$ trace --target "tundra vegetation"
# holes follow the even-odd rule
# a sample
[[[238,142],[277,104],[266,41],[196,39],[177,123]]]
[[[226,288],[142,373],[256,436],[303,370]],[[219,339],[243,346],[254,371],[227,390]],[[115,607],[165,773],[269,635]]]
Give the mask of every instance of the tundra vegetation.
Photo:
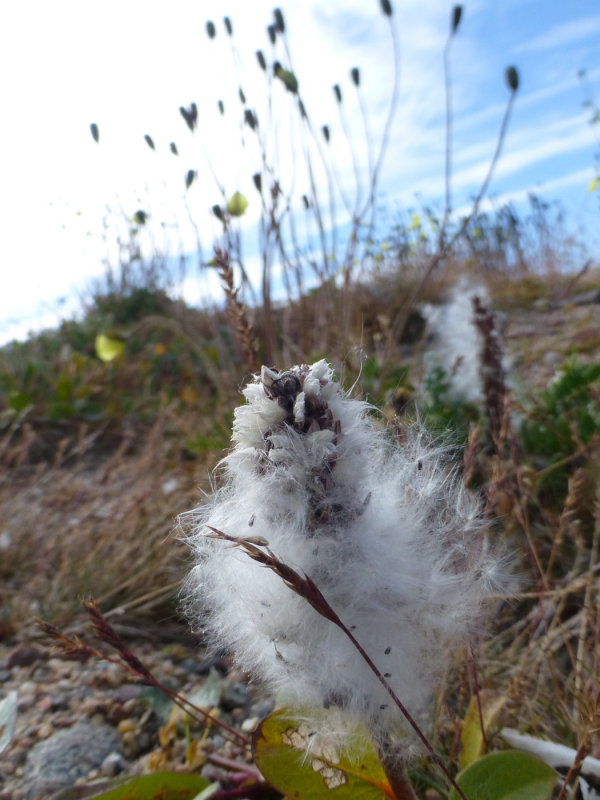
[[[586,755],[598,756],[600,641],[598,582],[600,531],[600,378],[597,270],[566,233],[560,209],[533,197],[522,215],[510,206],[481,211],[520,84],[516,67],[506,68],[507,105],[488,173],[466,217],[452,217],[451,52],[464,10],[453,8],[444,58],[447,106],[445,202],[441,212],[427,206],[408,210],[382,226],[378,182],[398,96],[398,23],[391,3],[381,0],[380,11],[389,30],[394,71],[389,111],[378,137],[372,132],[358,67],[348,77],[363,112],[364,132],[351,131],[345,123],[346,86],[333,85],[332,104],[340,125],[316,127],[289,51],[284,14],[276,8],[255,62],[264,75],[267,111],[279,104],[290,114],[305,168],[306,188],[300,194],[273,153],[274,127],[239,86],[237,110],[217,109],[240,133],[240,148],[255,152],[254,196],[221,184],[211,155],[199,148],[201,164],[181,164],[184,205],[202,169],[213,170],[216,193],[211,213],[222,225],[218,241],[209,248],[198,239],[199,278],[217,274],[225,301],[192,308],[178,297],[170,253],[153,237],[151,206],[107,214],[107,238],[120,229],[116,258],[89,294],[84,315],[0,350],[0,504],[0,642],[49,638],[64,657],[114,659],[130,678],[155,688],[160,684],[135,654],[136,629],[161,647],[188,633],[180,609],[182,585],[191,568],[186,536],[197,551],[197,568],[185,594],[194,615],[213,614],[206,633],[285,700],[250,736],[164,685],[161,690],[186,711],[148,747],[147,775],[113,787],[89,787],[88,797],[391,797],[544,798],[572,793],[577,780],[591,781]],[[565,775],[507,744],[508,729],[573,748]],[[214,784],[202,777],[202,751],[217,733],[236,740],[243,755],[221,762],[233,777]],[[243,218],[250,204],[260,204],[260,278],[257,285],[245,256]],[[338,135],[352,154],[354,185],[342,184],[331,142]],[[201,141],[204,107],[194,102],[180,109],[183,132]],[[205,25],[208,39],[222,38],[237,60],[233,19]],[[169,535],[178,516],[200,504],[199,486],[209,495],[205,508],[181,518],[185,536]],[[94,595],[83,607],[101,644],[83,636],[79,599]],[[175,739],[188,741],[183,764],[171,760]],[[258,573],[272,604],[250,594]],[[352,669],[335,673],[336,647]],[[348,581],[361,588],[358,606],[348,596]],[[90,125],[91,136],[102,147],[102,123]],[[359,139],[368,141],[364,165],[356,154]],[[325,553],[317,558],[306,549],[318,540]],[[484,601],[495,609],[491,620],[479,614]],[[226,451],[225,470],[208,477]],[[315,481],[303,494],[298,488],[309,473]],[[294,525],[305,537],[289,546]],[[158,147],[150,132],[140,146]],[[381,486],[396,504],[384,507]],[[0,714],[10,714],[0,689]]]

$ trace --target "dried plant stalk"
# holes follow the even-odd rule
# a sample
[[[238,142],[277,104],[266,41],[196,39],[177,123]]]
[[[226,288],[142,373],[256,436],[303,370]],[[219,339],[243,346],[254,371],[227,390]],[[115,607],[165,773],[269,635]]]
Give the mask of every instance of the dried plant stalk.
[[[256,339],[253,328],[248,318],[248,308],[239,298],[239,288],[235,287],[233,270],[231,266],[228,252],[215,247],[215,262],[227,299],[227,310],[232,321],[235,334],[242,352],[245,368],[252,372],[256,372],[259,366]]]

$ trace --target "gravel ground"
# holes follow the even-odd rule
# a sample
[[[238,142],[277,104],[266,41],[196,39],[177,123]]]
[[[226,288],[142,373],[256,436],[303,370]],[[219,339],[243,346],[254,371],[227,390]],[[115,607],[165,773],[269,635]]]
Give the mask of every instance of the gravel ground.
[[[251,770],[249,750],[216,725],[194,722],[158,690],[136,684],[116,665],[91,659],[85,663],[68,662],[56,657],[44,645],[0,643],[0,699],[13,691],[17,692],[17,718],[12,742],[0,756],[0,800],[47,800],[60,790],[121,775],[137,775],[159,770],[195,771],[226,788],[238,785],[242,774]],[[247,735],[255,728],[259,720],[271,711],[273,704],[248,685],[244,675],[231,669],[225,659],[207,659],[187,645],[170,645],[166,648],[154,647],[146,642],[131,648],[158,680],[188,697],[194,696],[222,721]]]

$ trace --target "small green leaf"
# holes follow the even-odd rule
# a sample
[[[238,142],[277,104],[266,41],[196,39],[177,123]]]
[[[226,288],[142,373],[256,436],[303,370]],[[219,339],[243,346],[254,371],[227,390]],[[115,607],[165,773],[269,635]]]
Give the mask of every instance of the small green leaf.
[[[98,357],[105,362],[110,362],[119,356],[124,352],[125,346],[124,341],[110,337],[104,334],[97,334],[95,341],[95,350]]]
[[[506,702],[506,695],[488,690],[480,690],[479,703],[476,697],[472,697],[464,719],[461,735],[462,751],[460,757],[460,766],[462,770],[478,759],[484,751],[484,742],[482,728],[487,733],[491,724]]]
[[[557,772],[542,761],[527,753],[512,750],[501,752],[496,752],[482,757],[457,775],[456,782],[470,800],[549,800],[557,781]],[[459,794],[453,787],[447,800],[459,800]]]
[[[199,794],[209,787],[209,782],[200,775],[160,772],[136,778],[108,792],[95,796],[93,800],[195,800]]]
[[[276,77],[281,80],[287,90],[296,95],[298,91],[298,81],[294,73],[279,66],[275,71]]]
[[[227,208],[227,210],[232,217],[240,217],[246,212],[248,205],[248,200],[243,194],[238,191],[236,191],[230,199]]]
[[[352,731],[352,749],[347,752],[341,752],[334,742],[322,744],[312,738],[327,714],[323,709],[311,709],[307,717],[315,721],[315,731],[305,720],[307,715],[300,710],[283,709],[267,717],[261,724],[253,736],[253,753],[255,761],[265,778],[284,794],[297,800],[320,800],[335,790],[335,800],[383,800],[387,797],[394,797],[366,730],[358,727]]]

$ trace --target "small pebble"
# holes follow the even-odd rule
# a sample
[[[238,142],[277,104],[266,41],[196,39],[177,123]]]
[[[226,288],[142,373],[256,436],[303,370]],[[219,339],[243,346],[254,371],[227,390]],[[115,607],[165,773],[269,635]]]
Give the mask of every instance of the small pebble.
[[[249,717],[243,721],[240,727],[242,732],[246,733],[253,732],[256,728],[258,726],[259,720],[257,717]]]
[[[248,703],[249,695],[248,689],[244,684],[237,682],[233,683],[228,683],[224,689],[222,696],[220,705],[225,710],[230,710],[244,706]]]
[[[129,718],[121,720],[118,724],[118,730],[122,737],[127,733],[135,731],[137,726],[135,720]]]
[[[37,732],[37,739],[47,739],[53,734],[55,730],[53,725],[48,723],[43,723],[39,728]]]
[[[120,774],[125,768],[126,764],[121,754],[116,752],[111,752],[104,760],[100,768],[101,774],[107,777],[114,777]]]
[[[3,666],[8,669],[15,667],[23,667],[30,666],[43,657],[43,653],[37,648],[21,643],[11,650],[4,660]]]

